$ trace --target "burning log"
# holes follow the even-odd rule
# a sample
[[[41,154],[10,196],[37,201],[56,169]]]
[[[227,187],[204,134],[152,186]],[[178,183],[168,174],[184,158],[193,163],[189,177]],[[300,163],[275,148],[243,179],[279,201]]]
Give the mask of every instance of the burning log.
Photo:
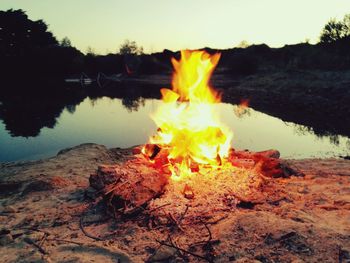
[[[128,214],[132,213],[143,206],[149,201],[158,196],[164,191],[164,188],[168,182],[169,174],[163,173],[149,165],[145,158],[135,158],[128,161],[124,164],[104,165],[99,166],[97,172],[91,175],[89,180],[91,186],[104,196],[108,206],[112,209],[115,216],[117,213]]]
[[[298,176],[304,176],[301,172],[296,169],[291,167],[286,161],[279,159],[280,155],[279,151],[275,150],[269,150],[258,152],[251,152],[247,150],[243,151],[236,151],[232,149],[229,155],[228,159],[232,165],[237,167],[249,169],[257,169],[263,176],[276,178],[281,177],[288,177],[293,175]]]

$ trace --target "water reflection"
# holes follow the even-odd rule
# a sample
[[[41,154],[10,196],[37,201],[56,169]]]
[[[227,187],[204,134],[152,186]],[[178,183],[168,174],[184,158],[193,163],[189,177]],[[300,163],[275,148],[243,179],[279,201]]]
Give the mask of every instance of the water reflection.
[[[51,92],[51,85],[40,86],[40,92],[16,93],[4,94],[0,94],[0,119],[11,136],[16,137],[35,137],[39,135],[42,128],[55,128],[58,119],[61,115],[64,109],[74,115],[77,105],[89,97],[92,108],[101,97],[106,96],[113,98],[118,98],[122,99],[123,105],[127,108],[129,112],[136,111],[139,107],[143,105],[146,98],[159,98],[159,87],[143,87],[133,86],[127,87],[121,86],[111,90],[81,90],[78,86],[71,89],[66,89],[65,85],[60,91],[56,86]]]
[[[250,108],[246,106],[238,105],[234,105],[233,107],[233,111],[237,118],[241,118],[246,117],[251,115],[251,108]]]
[[[286,125],[288,125],[294,128],[296,133],[301,136],[303,135],[314,134],[315,136],[322,137],[327,137],[331,143],[335,145],[339,145],[340,143],[340,136],[326,132],[324,132],[321,134],[316,133],[312,127],[309,127],[293,123],[286,123]]]
[[[0,151],[0,161],[7,161],[23,159],[36,159],[56,154],[58,150],[82,143],[91,142],[107,145],[109,147],[125,147],[145,143],[154,132],[156,128],[150,116],[162,102],[157,99],[147,98],[140,96],[134,96],[126,98],[95,97],[90,96],[75,104],[71,103],[62,106],[62,110],[57,106],[47,109],[43,107],[41,111],[17,113],[20,115],[9,114],[9,110],[16,108],[1,108],[3,122],[0,125],[0,148],[7,151]],[[233,147],[241,149],[262,150],[273,148],[279,149],[284,157],[300,158],[313,157],[327,157],[339,155],[348,155],[350,151],[350,142],[348,137],[337,135],[328,135],[320,136],[315,134],[311,128],[281,120],[250,108],[242,109],[238,106],[227,103],[216,104],[223,122],[234,131]],[[9,121],[11,116],[17,117],[10,126]],[[43,111],[51,116],[45,120]],[[17,123],[18,120],[27,119],[25,123]],[[20,110],[29,110],[29,108],[21,106]],[[6,131],[11,128],[11,132]]]
[[[144,107],[145,105],[145,98],[141,97],[131,98],[126,97],[122,99],[122,103],[124,106],[128,111],[128,112],[137,111],[138,111],[139,107],[142,106]]]
[[[4,122],[5,128],[12,137],[35,137],[39,135],[40,131],[43,127],[54,128],[58,119],[62,113],[63,109],[66,109],[73,114],[75,110],[76,105],[80,103],[84,97],[82,96],[59,96],[43,94],[39,95],[10,96],[3,98],[3,102],[0,106],[0,119]]]

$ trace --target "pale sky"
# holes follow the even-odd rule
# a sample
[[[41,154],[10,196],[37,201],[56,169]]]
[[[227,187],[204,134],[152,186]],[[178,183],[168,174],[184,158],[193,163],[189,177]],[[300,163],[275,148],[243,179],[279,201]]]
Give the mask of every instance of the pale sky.
[[[126,1],[114,0],[0,0],[0,10],[15,9],[24,9],[31,20],[43,19],[49,26],[49,28],[59,40],[66,36],[70,39],[73,45],[85,53],[89,46],[97,53],[104,54],[117,51],[121,43],[126,39],[133,40],[142,45],[147,53],[161,51],[165,48],[175,50],[188,48],[192,49],[204,47],[221,48],[232,48],[244,40],[251,44],[265,43],[272,47],[279,47],[285,44],[293,44],[303,42],[309,38],[311,43],[317,42],[322,28],[330,18],[341,19],[345,14],[350,13],[350,0],[204,0],[132,0]]]

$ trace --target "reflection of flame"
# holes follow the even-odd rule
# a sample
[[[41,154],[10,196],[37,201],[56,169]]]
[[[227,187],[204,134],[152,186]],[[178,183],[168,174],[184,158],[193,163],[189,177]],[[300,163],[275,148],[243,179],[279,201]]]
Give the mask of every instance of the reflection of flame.
[[[241,100],[240,104],[235,107],[234,110],[235,115],[240,118],[241,117],[243,117],[245,115],[250,115],[249,106],[249,101],[248,99],[245,99]]]
[[[128,75],[132,75],[133,73],[133,71],[129,68],[127,64],[125,64],[125,68]]]
[[[172,90],[168,89],[161,89],[163,103],[152,117],[159,128],[157,134],[150,138],[150,142],[168,151],[168,159],[172,173],[172,178],[177,179],[185,177],[191,174],[193,168],[198,169],[198,164],[203,164],[215,166],[222,165],[223,157],[227,157],[232,137],[232,133],[224,126],[219,122],[215,109],[215,103],[220,102],[220,97],[218,93],[209,87],[209,80],[212,73],[220,58],[220,54],[210,55],[203,51],[181,51],[181,60],[171,59],[175,70],[172,81]]]
[[[248,108],[249,106],[249,99],[242,99],[239,105],[240,107],[244,108]]]

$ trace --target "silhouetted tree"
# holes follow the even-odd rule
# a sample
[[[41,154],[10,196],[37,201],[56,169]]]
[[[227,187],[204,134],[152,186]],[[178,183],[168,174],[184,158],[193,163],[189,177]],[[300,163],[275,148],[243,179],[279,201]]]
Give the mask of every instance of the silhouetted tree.
[[[128,75],[131,75],[137,73],[141,64],[141,60],[139,56],[143,54],[143,48],[142,46],[138,46],[136,42],[135,41],[125,40],[123,44],[122,43],[119,50],[119,54],[123,56],[124,60],[125,70]]]
[[[9,80],[19,82],[37,81],[44,78],[49,79],[60,78],[74,71],[80,71],[83,62],[82,53],[72,46],[69,39],[65,38],[59,43],[52,33],[48,31],[48,27],[43,20],[31,21],[22,9],[16,10],[11,9],[6,11],[0,11],[0,66],[2,66],[3,72]],[[30,90],[34,90],[38,86],[33,86]],[[20,74],[21,78],[17,78]]]
[[[96,55],[96,54],[95,50],[91,47],[89,46],[87,49],[86,53],[87,55],[95,57]]]
[[[136,42],[135,41],[125,40],[123,44],[122,43],[119,50],[119,54],[124,55],[131,54],[135,55],[139,55],[143,54],[143,48],[142,46],[138,46]]]
[[[60,45],[62,47],[72,47],[70,39],[68,37],[65,37],[61,40]]]
[[[28,17],[23,10],[13,10],[12,9],[5,11],[0,11],[0,46],[1,54],[4,55],[10,56],[23,54],[29,48],[38,48],[57,45],[58,42],[51,32],[49,32],[46,24],[42,20],[34,21],[28,19]]]

